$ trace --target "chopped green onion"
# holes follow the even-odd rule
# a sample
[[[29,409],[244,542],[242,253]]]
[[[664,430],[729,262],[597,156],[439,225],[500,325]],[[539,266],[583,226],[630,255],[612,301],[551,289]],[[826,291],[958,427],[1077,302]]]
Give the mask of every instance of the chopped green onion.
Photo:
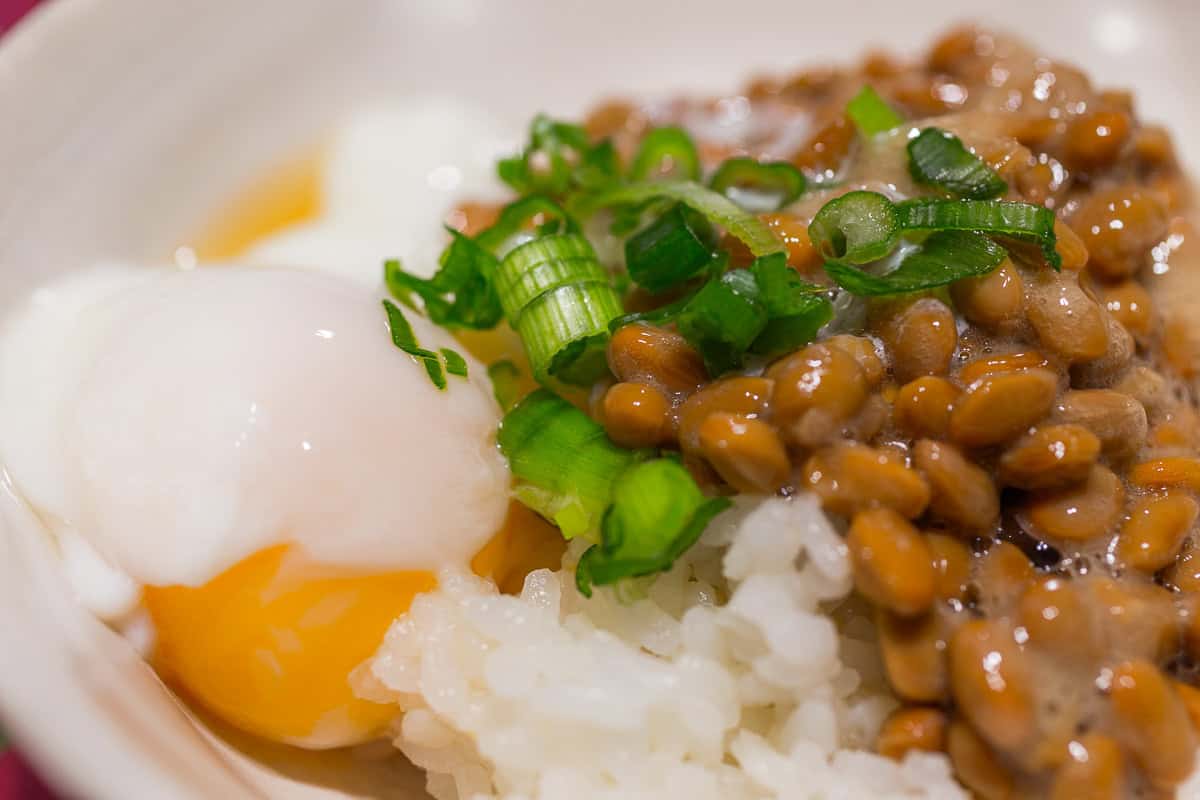
[[[702,355],[709,372],[715,376],[740,366],[745,354],[767,325],[768,318],[759,287],[752,273],[740,269],[727,272],[718,279],[709,281],[689,299],[676,316],[675,321],[679,331]]]
[[[660,326],[672,322],[678,314],[694,296],[695,292],[682,297],[668,304],[659,307],[644,311],[626,313],[613,320],[610,324],[610,332],[614,332],[627,325],[642,322]]]
[[[728,498],[706,498],[686,469],[675,460],[663,458],[632,465],[617,478],[612,488],[612,504],[603,517],[601,542],[588,549],[578,563],[576,571],[576,586],[584,596],[591,597],[593,585],[609,585],[625,579],[668,570],[679,557],[697,541],[712,518],[732,505]]]
[[[712,261],[715,237],[705,218],[678,202],[648,226],[627,240],[625,246],[626,267],[630,277],[636,283],[651,292],[661,292],[693,277]]]
[[[973,231],[940,230],[931,234],[917,250],[905,256],[895,270],[880,276],[875,276],[848,265],[830,262],[825,265],[826,272],[841,287],[857,296],[882,296],[909,293],[946,285],[962,279],[986,274],[999,265],[1006,257],[1006,251],[987,236]]]
[[[567,539],[582,536],[595,539],[599,530],[601,517],[611,501],[613,482],[642,455],[636,452],[622,449],[611,443],[600,425],[577,408],[548,390],[541,389],[532,393],[505,415],[498,433],[498,444],[518,482],[514,492],[517,499],[556,524]]]
[[[544,388],[529,395],[505,415],[496,439],[517,481],[514,497],[557,525],[565,538],[583,537],[600,542],[586,551],[577,568],[577,587],[587,597],[594,587],[665,570],[697,540],[710,520],[732,504],[727,498],[706,499],[687,470],[673,459],[663,458],[643,461],[649,453],[623,449],[611,444],[600,425],[576,407]]]
[[[495,276],[494,283],[505,317],[515,326],[525,308],[541,295],[558,287],[583,282],[608,282],[608,274],[599,263],[592,247],[586,238],[577,234],[557,234],[534,239],[519,246],[508,254]]]
[[[534,192],[563,193],[569,188],[572,162],[578,159],[588,144],[586,133],[579,127],[555,121],[545,115],[538,114],[531,124],[529,143],[521,155],[503,159],[497,165],[498,177],[521,194]]]
[[[493,386],[493,393],[496,400],[501,409],[506,412],[515,406],[520,397],[520,371],[511,360],[504,359],[494,363],[488,367],[488,376]]]
[[[739,366],[746,352],[769,355],[788,351],[812,340],[819,329],[831,319],[832,309],[824,288],[805,282],[786,262],[786,254],[776,253],[756,259],[749,269],[725,272],[721,259],[712,262],[722,266],[706,284],[692,294],[659,308],[620,316],[610,323],[610,331],[638,321],[663,325],[674,323],[704,357],[710,372],[717,374]]]
[[[384,280],[393,296],[412,308],[411,294],[421,297],[425,312],[434,323],[447,328],[492,329],[503,319],[503,312],[493,285],[493,278],[500,265],[497,254],[519,242],[514,242],[533,222],[538,224],[525,235],[532,237],[565,231],[578,232],[578,224],[566,211],[547,197],[533,195],[514,202],[502,209],[496,223],[473,239],[450,228],[451,241],[440,257],[440,268],[433,278],[427,279],[405,272],[398,260],[385,261]]]
[[[862,90],[846,105],[846,113],[863,137],[870,137],[895,128],[904,123],[903,118],[893,109],[869,86],[864,86]]]
[[[468,377],[468,364],[462,355],[450,348],[441,348],[439,351],[442,356],[445,366],[445,370],[448,374],[465,378]]]
[[[604,374],[607,368],[605,350],[609,336],[608,327],[611,321],[622,312],[620,299],[608,284],[591,283],[561,287],[545,294],[532,303],[523,314],[516,331],[521,335],[536,378],[544,383],[551,377],[570,384],[588,385]]]
[[[788,162],[762,162],[746,157],[736,157],[725,160],[718,168],[710,180],[709,185],[713,190],[724,194],[740,206],[751,211],[774,211],[789,205],[803,193],[806,187],[806,179],[801,171]]]
[[[593,145],[584,129],[579,126],[554,120],[545,115],[539,115],[532,121],[529,142],[520,155],[501,160],[497,166],[498,176],[520,194],[539,193],[559,196],[576,187],[593,187],[613,182],[619,178],[619,162],[611,142],[607,140]]]
[[[783,245],[767,225],[757,217],[743,210],[724,196],[694,182],[670,180],[641,182],[610,188],[579,198],[576,211],[585,217],[602,208],[617,206],[634,205],[661,198],[670,199],[684,204],[701,214],[711,223],[721,226],[731,235],[740,240],[755,257],[783,251]]]
[[[860,190],[847,193],[828,202],[815,215],[808,229],[810,238],[817,251],[825,260],[849,264],[862,264],[882,258],[890,253],[898,241],[900,226],[895,205],[884,195],[874,192]]]
[[[605,139],[585,151],[582,161],[575,170],[575,182],[584,189],[596,189],[619,181],[621,169],[620,160],[614,145],[610,139]]]
[[[555,378],[568,383],[587,384],[602,375],[606,368],[604,353],[610,322],[623,313],[620,300],[586,238],[577,234],[558,234],[540,238],[518,246],[505,257],[496,273],[495,288],[506,317],[521,337],[536,378],[540,383]]]
[[[386,313],[390,333],[393,344],[399,349],[416,358],[437,360],[437,354],[430,350],[420,347],[411,326],[399,308],[389,300],[384,299],[382,303]]]
[[[440,363],[432,359],[421,359],[428,377],[435,387],[439,390],[444,390],[448,387],[444,372]]]
[[[431,381],[437,389],[444,390],[447,385],[446,380],[438,354],[419,346],[412,328],[399,308],[389,300],[384,299],[382,303],[386,313],[388,325],[392,341],[396,347],[422,363]]]
[[[669,178],[691,180],[699,179],[701,170],[698,153],[690,136],[682,129],[675,127],[664,127],[650,131],[643,139],[634,157],[630,170],[630,179],[636,181]]]
[[[452,237],[450,245],[443,251],[438,272],[429,280],[404,271],[398,260],[387,260],[384,266],[385,282],[392,294],[411,307],[410,293],[416,293],[422,300],[427,316],[437,325],[450,328],[491,329],[501,320],[501,309],[490,281],[498,265],[496,258],[475,241],[447,227]]]
[[[917,182],[938,187],[952,194],[968,199],[985,200],[1003,195],[1009,187],[981,158],[967,150],[959,138],[942,129],[931,127],[923,130],[907,144],[910,172]]]
[[[493,225],[478,234],[474,240],[482,247],[501,257],[506,246],[511,249],[513,239],[519,234],[527,230],[531,224],[540,220],[532,230],[528,230],[528,236],[580,231],[577,221],[554,201],[544,196],[532,195],[520,199],[504,207]]]
[[[821,327],[828,323],[832,316],[832,306],[823,288],[806,282],[788,265],[784,254],[774,254],[757,259],[750,268],[759,288],[768,319],[766,326],[755,339],[750,348],[752,352],[767,355],[775,355],[793,350],[813,340]]]
[[[957,200],[917,199],[896,204],[896,213],[900,226],[906,230],[969,230],[1034,243],[1040,247],[1044,260],[1056,270],[1061,269],[1061,259],[1056,250],[1055,219],[1053,211],[1044,207],[1025,203],[993,200]]]

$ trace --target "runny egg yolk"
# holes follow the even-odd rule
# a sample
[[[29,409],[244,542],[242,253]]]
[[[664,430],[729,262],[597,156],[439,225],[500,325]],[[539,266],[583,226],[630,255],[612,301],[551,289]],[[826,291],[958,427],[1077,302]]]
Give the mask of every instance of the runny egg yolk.
[[[376,736],[395,715],[395,708],[358,699],[351,688],[350,673],[378,649],[390,624],[408,608],[417,594],[435,588],[436,580],[430,572],[354,573],[315,565],[292,547],[282,545],[258,552],[201,586],[146,587],[143,600],[157,632],[153,663],[166,680],[234,726],[273,740],[314,748],[349,745]],[[481,576],[493,578],[504,590],[517,591],[529,570],[557,565],[563,549],[562,537],[550,525],[519,504],[512,503],[501,531],[473,558],[472,569]]]
[[[201,261],[217,261],[237,257],[260,240],[289,226],[310,220],[321,212],[321,159],[311,156],[295,158],[279,165],[238,192],[209,223],[198,232],[191,244],[195,257]]]

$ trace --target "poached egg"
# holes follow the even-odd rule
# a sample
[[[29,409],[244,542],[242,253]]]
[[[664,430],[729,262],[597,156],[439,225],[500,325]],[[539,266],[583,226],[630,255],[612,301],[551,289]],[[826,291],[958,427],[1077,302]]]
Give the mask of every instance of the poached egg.
[[[115,587],[101,607],[112,618],[127,610],[110,596],[125,590],[152,624],[152,663],[171,685],[240,729],[312,749],[352,744],[378,735],[396,712],[355,697],[349,677],[378,648],[388,627],[446,566],[467,566],[502,583],[556,557],[562,542],[546,523],[509,501],[509,474],[494,442],[500,416],[482,365],[447,334],[415,314],[407,316],[423,348],[456,348],[468,361],[468,378],[449,376],[444,392],[433,387],[422,365],[391,345],[378,274],[383,256],[437,251],[418,231],[439,232],[437,216],[446,210],[447,176],[470,174],[472,165],[437,164],[438,180],[416,188],[407,172],[386,194],[388,163],[412,171],[412,162],[380,159],[381,148],[405,147],[401,122],[413,122],[418,140],[406,145],[434,161],[464,154],[483,164],[492,157],[435,137],[474,113],[436,104],[408,114],[367,115],[351,122],[324,162],[324,181],[305,179],[320,196],[300,200],[285,190],[253,195],[249,219],[223,224],[219,255],[245,258],[245,264],[182,269],[106,264],[78,272],[36,291],[0,329],[0,456],[18,488],[67,547],[72,572]],[[403,227],[385,224],[413,212]]]

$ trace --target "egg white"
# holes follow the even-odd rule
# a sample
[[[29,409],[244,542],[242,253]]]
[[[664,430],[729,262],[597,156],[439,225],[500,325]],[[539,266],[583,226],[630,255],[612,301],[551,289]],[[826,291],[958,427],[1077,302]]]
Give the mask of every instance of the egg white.
[[[76,272],[39,290],[0,327],[0,458],[25,496],[61,535],[68,571],[82,599],[105,618],[122,614],[136,598],[136,584],[202,584],[246,556],[280,541],[296,542],[317,563],[374,570],[438,568],[465,564],[499,527],[507,503],[508,473],[493,444],[499,415],[480,364],[468,356],[470,381],[451,376],[448,391],[436,391],[418,363],[391,346],[380,301],[383,258],[402,257],[408,269],[430,274],[444,238],[440,222],[458,197],[499,198],[500,190],[492,174],[494,160],[516,137],[480,110],[441,100],[421,100],[351,118],[335,136],[323,167],[323,215],[258,243],[238,265],[189,270],[107,263]],[[454,347],[451,337],[413,314],[409,317],[424,347]]]
[[[392,108],[367,110],[349,119],[333,139],[323,168],[321,216],[274,235],[257,244],[242,258],[246,264],[314,269],[374,287],[381,282],[383,259],[400,258],[409,272],[432,275],[445,240],[443,225],[447,213],[462,198],[502,203],[506,192],[494,174],[497,157],[513,152],[519,143],[520,130],[475,107],[446,99],[413,99]]]
[[[3,457],[18,484],[34,503],[79,531],[118,568],[139,582],[158,585],[202,583],[242,559],[277,542],[296,542],[318,563],[375,570],[437,568],[466,563],[498,528],[507,504],[508,475],[493,439],[499,415],[478,362],[469,361],[472,379],[452,377],[446,391],[436,390],[418,362],[392,346],[378,294],[337,278],[297,271],[226,267],[186,272],[125,273],[130,285],[77,312],[53,355],[37,350],[35,333],[48,325],[37,311],[16,323],[11,341],[33,343],[24,360],[34,370],[57,362],[42,396],[10,392],[0,410],[8,430],[23,430],[24,450],[4,448]],[[433,348],[454,346],[449,336],[415,315],[411,321],[422,344]],[[73,295],[70,281],[53,291]]]

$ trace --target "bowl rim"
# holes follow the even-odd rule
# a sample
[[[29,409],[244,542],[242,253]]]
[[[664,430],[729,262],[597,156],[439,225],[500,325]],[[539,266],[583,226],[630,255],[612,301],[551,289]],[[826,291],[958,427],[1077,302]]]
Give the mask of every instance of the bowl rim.
[[[196,788],[155,760],[150,743],[92,737],[95,749],[85,761],[75,761],[63,749],[62,724],[51,715],[38,713],[38,698],[23,697],[11,690],[20,682],[4,676],[11,662],[21,657],[0,650],[0,687],[10,691],[0,692],[0,717],[5,719],[11,737],[20,745],[22,752],[62,790],[83,797],[129,797],[128,788],[141,778],[143,787],[152,783],[159,796],[192,797]],[[60,52],[79,43],[78,31],[94,26],[108,30],[115,12],[131,21],[161,12],[165,5],[155,0],[71,0],[43,0],[0,39],[0,108],[31,109],[46,86],[42,76],[63,76]],[[256,794],[247,784],[238,782],[231,772],[230,796],[252,796]],[[46,607],[76,605],[70,596],[48,599]],[[8,556],[7,531],[0,530],[0,557]],[[11,492],[6,475],[0,478],[0,495]],[[95,47],[113,47],[113,41],[100,37]],[[49,544],[43,540],[35,543],[50,555]],[[98,765],[104,769],[88,774],[86,765]],[[37,608],[49,621],[54,613]],[[25,76],[39,75],[36,85]],[[0,623],[5,619],[6,610],[0,607]],[[0,209],[9,199],[0,195]],[[4,525],[3,512],[0,508],[0,526]],[[99,626],[93,619],[81,620]],[[76,615],[87,613],[76,607]]]
[[[225,792],[232,797],[262,796],[233,769],[220,776],[202,776],[184,753],[176,751],[163,758],[166,748],[152,736],[109,737],[86,731],[65,734],[63,723],[41,707],[43,700],[28,690],[29,676],[38,674],[39,667],[31,658],[0,649],[0,717],[4,719],[6,735],[49,786],[71,798],[129,798],[131,791],[152,792],[141,796],[195,797],[200,786]],[[155,0],[123,0],[119,5],[105,0],[43,0],[18,21],[0,40],[0,108],[35,108],[40,95],[71,74],[58,64],[62,49],[78,46],[78,32],[94,27],[110,30],[115,8],[126,20],[136,20],[157,10]],[[62,659],[80,658],[82,643],[100,637],[115,639],[117,635],[82,609],[53,565],[54,555],[48,533],[17,493],[6,470],[0,469],[0,542],[0,552],[11,563],[19,563],[26,575],[28,588],[53,589],[28,608],[40,615],[41,628],[61,624],[68,632],[53,641],[51,637],[41,637],[40,648]],[[15,528],[22,522],[13,515],[26,515],[25,523],[42,528],[30,536]],[[219,758],[219,751],[199,730],[193,730],[196,743],[207,747]],[[71,723],[101,723],[100,713],[91,709],[87,720],[71,719]],[[88,742],[86,748],[62,748],[67,738]],[[100,38],[97,47],[112,47],[111,40]],[[187,714],[173,698],[182,722]],[[158,680],[143,662],[146,677]],[[0,619],[13,610],[0,608]],[[25,678],[12,677],[23,668]],[[28,75],[39,75],[37,82],[26,79]]]

